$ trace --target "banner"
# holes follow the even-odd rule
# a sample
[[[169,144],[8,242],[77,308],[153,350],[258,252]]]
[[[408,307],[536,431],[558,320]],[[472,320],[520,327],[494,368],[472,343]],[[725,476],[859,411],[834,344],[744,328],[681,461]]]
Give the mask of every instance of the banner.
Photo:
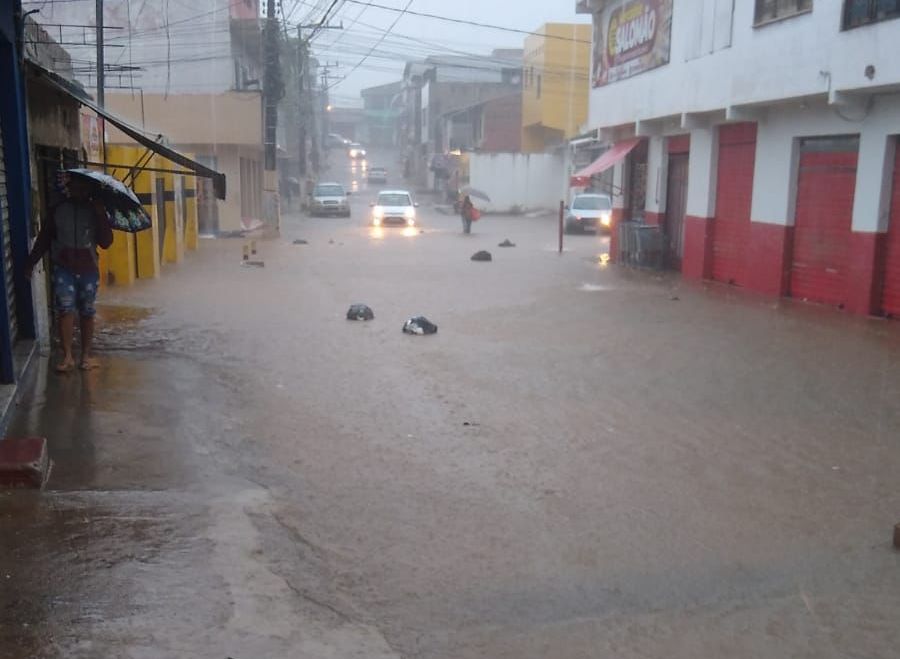
[[[80,117],[81,121],[81,142],[89,162],[102,162],[103,154],[103,144],[104,128],[103,119],[92,114],[88,114],[87,111],[83,111]]]
[[[593,87],[598,87],[634,76],[668,63],[670,54],[673,0],[621,0],[594,15]]]

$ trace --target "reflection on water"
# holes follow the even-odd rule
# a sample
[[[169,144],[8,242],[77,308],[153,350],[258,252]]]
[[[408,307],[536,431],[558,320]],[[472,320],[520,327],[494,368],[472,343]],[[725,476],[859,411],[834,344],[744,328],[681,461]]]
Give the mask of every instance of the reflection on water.
[[[395,229],[386,229],[381,226],[373,226],[369,228],[369,237],[376,240],[383,240],[389,231],[395,235],[399,232],[403,237],[410,238],[415,237],[420,235],[420,230],[416,227],[406,227]]]
[[[359,188],[359,184],[358,180],[354,179],[351,183],[351,190],[354,192],[358,192]]]

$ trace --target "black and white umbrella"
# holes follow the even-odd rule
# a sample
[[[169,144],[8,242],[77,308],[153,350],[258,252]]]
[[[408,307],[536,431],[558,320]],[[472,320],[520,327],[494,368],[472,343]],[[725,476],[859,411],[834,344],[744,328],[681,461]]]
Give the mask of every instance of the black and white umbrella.
[[[153,224],[150,216],[143,207],[134,191],[114,177],[94,170],[75,168],[65,170],[65,174],[71,178],[76,177],[92,185],[92,196],[100,200],[106,208],[108,219],[113,229],[128,232],[135,233],[149,229]]]

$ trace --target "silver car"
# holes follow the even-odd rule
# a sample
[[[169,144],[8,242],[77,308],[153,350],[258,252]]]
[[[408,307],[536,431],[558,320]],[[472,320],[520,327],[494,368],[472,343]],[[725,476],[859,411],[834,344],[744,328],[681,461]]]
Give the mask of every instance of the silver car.
[[[310,202],[310,215],[315,216],[334,216],[351,217],[351,212],[348,198],[349,194],[340,183],[319,183],[313,190]]]
[[[611,227],[612,201],[609,195],[603,194],[586,193],[576,195],[568,209],[565,226],[567,233],[581,233],[587,231],[598,232],[609,232]]]

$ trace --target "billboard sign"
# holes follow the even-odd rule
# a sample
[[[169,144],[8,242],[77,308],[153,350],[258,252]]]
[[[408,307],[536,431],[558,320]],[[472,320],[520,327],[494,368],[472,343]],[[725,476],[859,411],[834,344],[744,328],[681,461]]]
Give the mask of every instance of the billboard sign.
[[[594,32],[592,85],[597,87],[628,78],[668,63],[670,54],[673,0],[621,0],[594,14]]]

